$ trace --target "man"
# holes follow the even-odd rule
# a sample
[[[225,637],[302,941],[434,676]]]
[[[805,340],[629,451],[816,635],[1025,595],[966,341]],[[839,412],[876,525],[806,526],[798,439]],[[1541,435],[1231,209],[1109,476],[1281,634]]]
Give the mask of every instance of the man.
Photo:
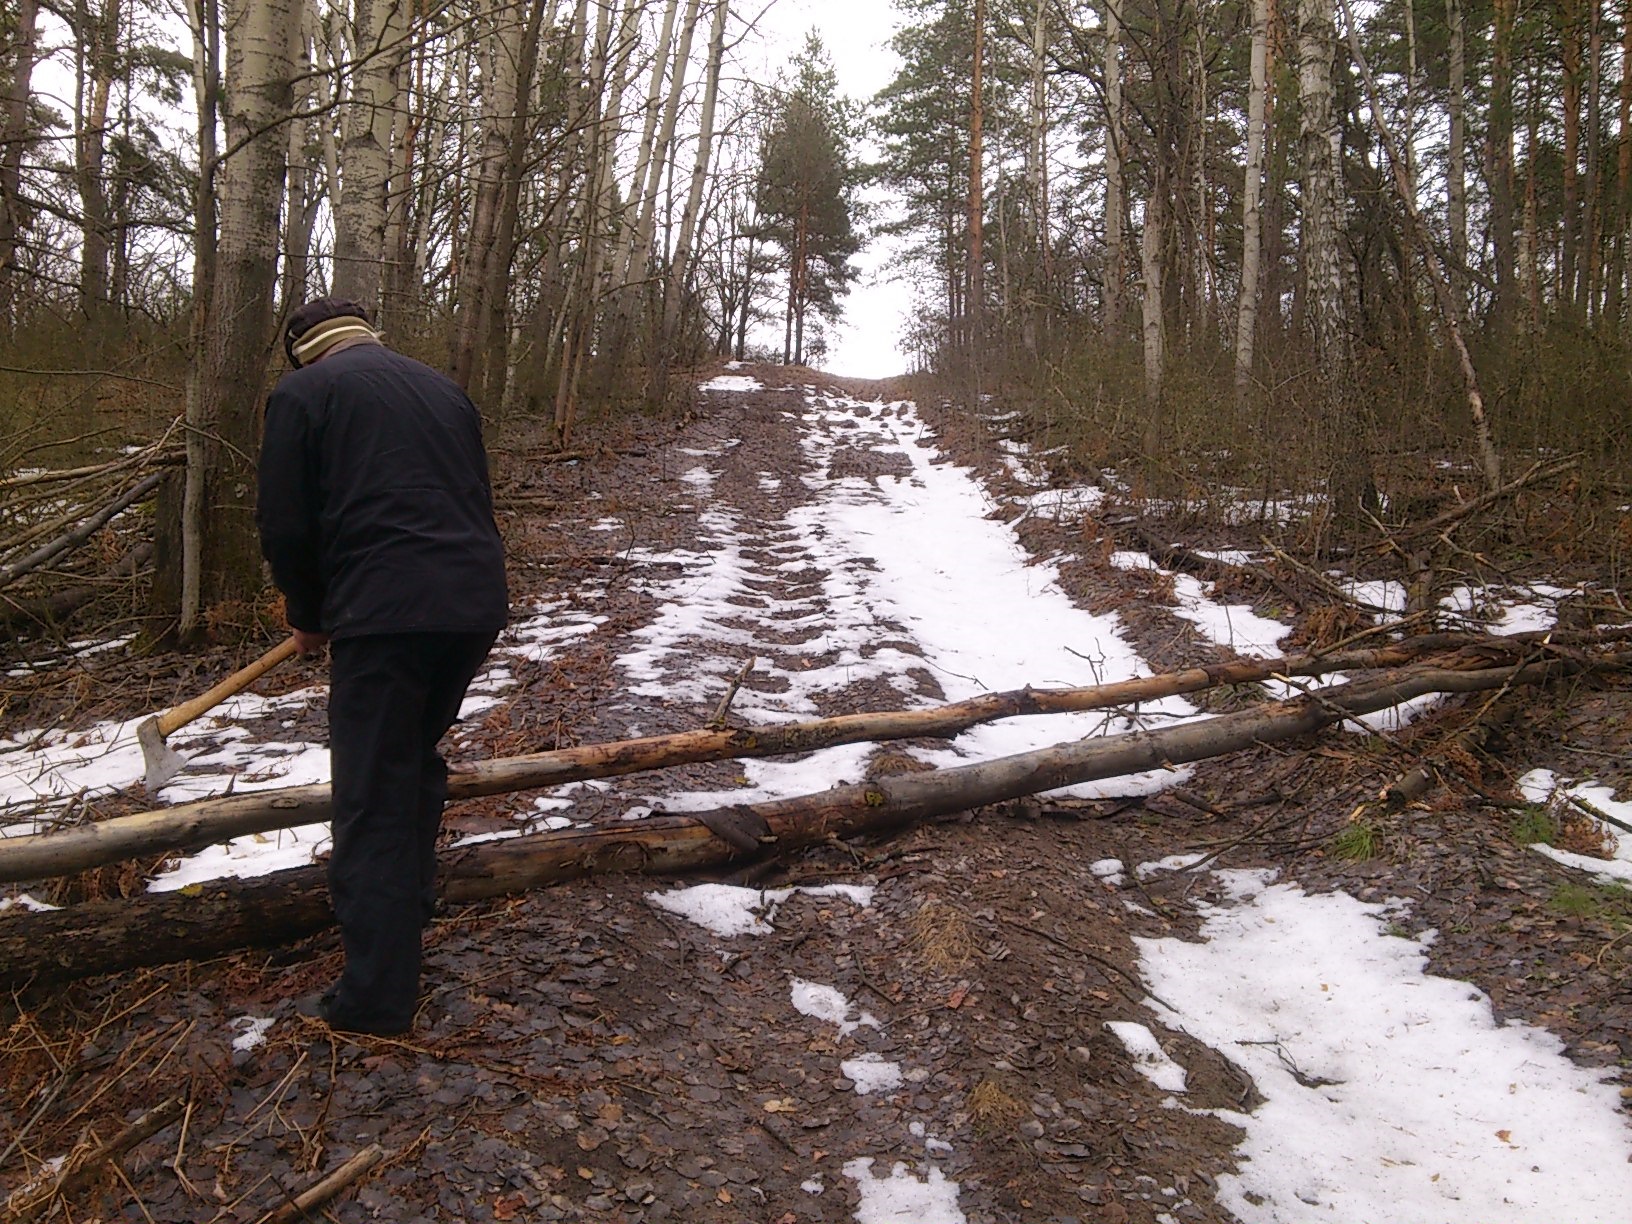
[[[260,464],[257,515],[262,551],[285,598],[287,618],[302,653],[331,652],[329,720],[333,802],[333,846],[327,877],[345,952],[344,974],[316,1007],[333,1028],[386,1035],[408,1031],[417,1009],[422,929],[434,905],[435,841],[446,796],[447,771],[436,745],[456,717],[467,687],[508,617],[507,589],[478,412],[459,386],[437,371],[383,346],[362,305],[324,297],[297,308],[286,325],[285,348],[292,366],[268,399]]]

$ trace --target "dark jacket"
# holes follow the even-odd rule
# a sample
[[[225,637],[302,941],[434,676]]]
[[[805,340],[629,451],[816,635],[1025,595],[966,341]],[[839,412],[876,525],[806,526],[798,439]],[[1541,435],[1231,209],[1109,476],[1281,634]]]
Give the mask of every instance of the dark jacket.
[[[340,637],[408,632],[490,632],[505,626],[508,606],[502,543],[493,518],[490,483],[478,412],[463,391],[447,376],[378,344],[367,343],[336,350],[313,364],[284,375],[268,399],[260,464],[257,515],[262,551],[285,598],[290,626]]]

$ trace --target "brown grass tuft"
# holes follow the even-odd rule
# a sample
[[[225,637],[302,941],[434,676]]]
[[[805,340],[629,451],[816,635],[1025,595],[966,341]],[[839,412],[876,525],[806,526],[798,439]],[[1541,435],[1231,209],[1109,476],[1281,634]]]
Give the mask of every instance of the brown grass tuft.
[[[989,1135],[1004,1130],[1018,1122],[1027,1112],[1026,1106],[994,1079],[988,1077],[981,1080],[970,1093],[967,1107],[978,1135]]]
[[[956,973],[966,969],[973,961],[977,946],[967,919],[958,908],[936,899],[930,899],[913,914],[910,923],[913,930],[910,945],[927,967],[937,972]]]

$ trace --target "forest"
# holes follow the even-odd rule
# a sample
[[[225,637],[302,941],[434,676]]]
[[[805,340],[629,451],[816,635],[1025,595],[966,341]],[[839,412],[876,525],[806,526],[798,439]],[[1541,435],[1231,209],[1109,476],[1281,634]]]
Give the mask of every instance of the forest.
[[[802,31],[764,0],[0,0],[0,1196],[6,1220],[909,1220],[915,1224],[1330,1219],[1612,1221],[1628,1199],[1632,1048],[1632,631],[1621,589],[1632,529],[1628,434],[1632,301],[1632,0],[893,0]],[[253,512],[262,417],[292,310],[323,294],[361,303],[389,345],[451,375],[481,412],[510,616],[446,737],[448,802],[424,887],[423,988],[407,1031],[350,1034],[301,1009],[346,960],[331,898],[330,658],[301,654],[260,556]],[[912,288],[897,377],[850,377],[840,345],[882,276]],[[894,75],[870,97],[845,85],[857,50],[889,51]]]
[[[147,638],[184,641],[243,617],[263,589],[246,504],[262,388],[278,371],[277,324],[295,303],[325,292],[365,302],[392,343],[453,373],[498,431],[511,421],[542,423],[563,448],[581,417],[673,411],[686,394],[678,375],[712,354],[819,364],[866,242],[890,244],[918,296],[904,357],[929,395],[970,406],[998,396],[1081,470],[1116,469],[1140,489],[1218,518],[1238,490],[1326,499],[1308,548],[1407,521],[1544,464],[1570,466],[1560,514],[1540,546],[1617,571],[1625,539],[1627,236],[1632,227],[1632,11],[1605,4],[1299,2],[1082,4],[1061,0],[901,0],[885,29],[900,70],[875,99],[847,98],[815,33],[766,80],[758,12],[700,0],[145,3],[140,0],[19,1],[5,10],[4,139],[0,144],[0,480],[8,624],[59,617],[100,584],[136,585]],[[39,550],[118,502],[152,516],[151,552],[107,558],[74,592],[17,585],[69,550]],[[37,487],[35,465],[76,472],[70,491]]]

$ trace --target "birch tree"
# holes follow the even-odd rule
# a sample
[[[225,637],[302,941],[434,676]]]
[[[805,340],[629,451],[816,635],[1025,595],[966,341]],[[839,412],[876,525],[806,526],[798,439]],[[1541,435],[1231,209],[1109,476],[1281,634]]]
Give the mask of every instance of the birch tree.
[[[714,136],[714,123],[724,51],[725,26],[729,11],[729,0],[716,0],[705,72],[704,90],[699,117],[699,129],[686,202],[681,215],[665,288],[662,329],[665,358],[671,351],[673,342],[679,333],[688,269]]]
[[[345,74],[347,97],[341,109],[340,177],[331,187],[335,231],[332,292],[377,311],[380,302],[386,253],[385,238],[392,134],[398,118],[399,76],[407,45],[407,0],[351,0],[350,12],[342,18],[346,35],[343,46],[350,66]]]
[[[261,589],[261,567],[253,516],[254,473],[247,459],[258,452],[260,398],[277,345],[274,313],[280,213],[285,183],[288,138],[283,128],[291,113],[296,40],[300,26],[295,0],[226,0],[222,21],[225,67],[222,115],[225,145],[217,162],[219,233],[207,315],[200,317],[198,427],[207,440],[196,460],[202,463],[199,519],[186,527],[201,537],[197,590],[204,605],[249,597]],[[184,634],[197,629],[197,609],[184,609],[180,624]]]
[[[1105,42],[1103,66],[1105,130],[1105,259],[1103,277],[1104,325],[1108,334],[1114,337],[1119,333],[1123,314],[1122,287],[1125,271],[1124,219],[1126,212],[1126,194],[1123,171],[1124,132],[1121,63],[1122,49],[1121,0],[1104,0]]]
[[[1242,200],[1242,251],[1235,351],[1234,382],[1238,398],[1244,395],[1252,379],[1260,286],[1260,269],[1265,111],[1268,74],[1268,44],[1269,0],[1252,0],[1252,14],[1247,139]]]

